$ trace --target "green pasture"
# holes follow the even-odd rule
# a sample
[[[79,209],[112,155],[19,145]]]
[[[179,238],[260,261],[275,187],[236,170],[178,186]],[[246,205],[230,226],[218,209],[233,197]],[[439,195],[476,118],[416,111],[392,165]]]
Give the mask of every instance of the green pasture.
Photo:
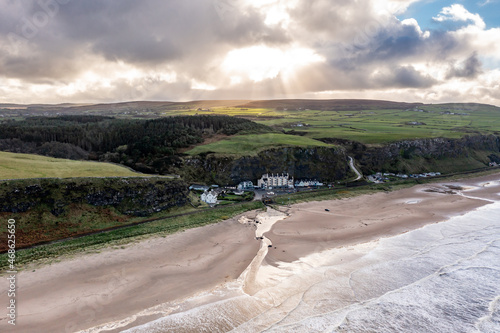
[[[486,105],[464,104],[427,104],[405,110],[397,109],[372,109],[355,111],[329,110],[278,110],[270,108],[214,107],[210,111],[186,110],[170,110],[163,115],[223,114],[231,116],[244,117],[277,129],[287,131],[303,132],[305,136],[297,140],[328,138],[339,138],[359,141],[368,144],[384,143],[408,139],[443,137],[452,138],[459,138],[468,135],[479,134],[500,133],[500,108]],[[227,142],[222,145],[227,146]]]
[[[386,143],[406,139],[429,138],[437,137],[458,138],[467,135],[496,133],[500,132],[500,108],[484,105],[458,104],[444,104],[434,105],[430,104],[420,106],[415,109],[399,110],[395,109],[391,110],[334,111],[320,110],[294,110],[280,111],[272,109],[217,108],[212,110],[213,113],[250,118],[255,121],[275,128],[279,130],[304,132],[305,136],[312,139],[327,138],[338,138],[354,140],[366,143]]]
[[[333,146],[310,138],[276,133],[268,133],[266,134],[259,134],[239,135],[233,136],[223,140],[204,145],[198,146],[191,150],[187,151],[187,154],[194,155],[210,152],[222,154],[239,155],[248,155],[257,154],[259,151],[275,147],[294,146],[306,147],[313,146],[333,147]]]
[[[47,157],[30,154],[24,154],[4,152],[0,152],[0,179],[44,178],[92,177],[119,177],[140,176],[141,174],[132,171],[124,167],[108,163],[93,162],[87,161],[75,161],[71,160]]]

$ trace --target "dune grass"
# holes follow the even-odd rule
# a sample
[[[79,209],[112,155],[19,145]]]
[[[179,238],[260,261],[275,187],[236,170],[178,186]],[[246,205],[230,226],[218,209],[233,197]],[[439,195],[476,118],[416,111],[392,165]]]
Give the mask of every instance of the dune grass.
[[[46,178],[92,177],[119,177],[140,176],[141,174],[132,171],[124,167],[108,163],[85,161],[78,161],[47,157],[30,154],[25,154],[4,152],[0,152],[0,179]]]

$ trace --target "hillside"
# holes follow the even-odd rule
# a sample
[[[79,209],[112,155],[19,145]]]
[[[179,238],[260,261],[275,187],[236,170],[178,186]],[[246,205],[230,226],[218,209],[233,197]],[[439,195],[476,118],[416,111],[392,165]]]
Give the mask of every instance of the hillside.
[[[193,156],[194,155],[210,153],[227,154],[239,156],[247,156],[254,155],[263,150],[271,148],[286,147],[326,147],[331,146],[323,142],[304,137],[275,133],[269,133],[265,134],[259,134],[237,135],[212,143],[200,145],[186,152],[186,154]]]
[[[136,178],[83,178],[14,180],[3,182],[0,188],[0,217],[5,220],[11,218],[16,220],[16,243],[18,247],[27,246],[40,242],[49,241],[113,227],[128,225],[139,220],[138,217],[157,215],[175,208],[184,206],[190,202],[187,186],[182,180],[175,180],[156,177]],[[0,239],[6,240],[7,236],[6,224],[0,228]],[[1,242],[0,251],[6,251],[7,242]]]
[[[266,108],[293,109],[297,110],[301,109],[320,110],[330,110],[355,111],[371,109],[403,109],[420,105],[424,103],[412,103],[396,102],[379,100],[335,99],[326,100],[308,99],[285,99],[283,100],[271,100],[253,101],[237,106],[244,108]]]
[[[42,116],[65,115],[97,114],[104,115],[137,115],[146,115],[157,116],[164,112],[169,112],[179,110],[185,110],[202,108],[203,109],[211,108],[232,107],[249,102],[248,100],[202,100],[198,101],[181,102],[161,101],[136,101],[116,103],[86,104],[31,104],[27,105],[17,104],[0,104],[0,115],[6,115],[15,114],[20,117],[25,116]]]
[[[115,164],[86,161],[78,161],[27,154],[0,152],[0,180],[7,179],[38,178],[59,178],[82,177],[136,177],[142,175],[127,168]]]
[[[207,137],[241,134],[268,133],[273,131],[269,127],[245,119],[216,115],[185,116],[171,117],[152,120],[124,119],[92,115],[69,115],[56,117],[30,117],[24,120],[0,123],[0,150],[23,153],[34,153],[47,156],[84,160],[88,159],[97,161],[118,163],[144,173],[167,174],[175,173],[175,167],[179,165],[180,150],[203,142]]]
[[[122,119],[149,119],[183,115],[195,116],[208,115],[224,115],[245,118],[270,127],[277,131],[304,136],[314,139],[334,138],[360,141],[365,144],[382,144],[404,140],[442,137],[449,138],[459,138],[469,135],[499,134],[500,124],[500,108],[492,105],[472,103],[425,104],[388,101],[343,99],[329,100],[292,99],[288,100],[261,100],[257,101],[239,100],[207,100],[184,102],[169,102],[143,101],[106,104],[84,105],[18,105],[19,109],[11,104],[0,107],[0,120],[19,119],[40,115],[48,116],[52,115],[75,114],[110,116]]]
[[[496,161],[498,154],[495,144],[488,143],[500,135],[500,108],[489,105],[473,103],[424,104],[369,100],[298,100],[160,102],[130,102],[111,104],[53,106],[85,113],[80,116],[30,117],[18,122],[7,121],[0,125],[0,150],[35,153],[51,156],[95,160],[118,163],[146,173],[182,175],[188,181],[201,181],[225,184],[233,184],[241,179],[236,170],[246,170],[245,175],[255,177],[249,170],[253,164],[260,171],[280,172],[285,169],[293,173],[308,175],[300,171],[293,154],[286,152],[286,148],[335,148],[344,149],[361,163],[367,172],[383,170],[414,172],[428,170],[457,171],[485,166],[491,161]],[[440,154],[438,143],[430,150],[425,147],[414,155],[412,146],[435,139],[448,145],[446,154]],[[273,165],[261,160],[271,155],[263,152],[273,152],[283,157],[273,159]],[[389,153],[378,148],[390,146],[400,148]],[[322,168],[329,168],[328,164],[317,159]],[[319,176],[333,178],[332,174],[315,173]],[[335,177],[346,176],[345,170],[341,170]],[[46,111],[50,106],[40,105],[29,109],[44,107]],[[157,118],[147,120],[136,118]]]

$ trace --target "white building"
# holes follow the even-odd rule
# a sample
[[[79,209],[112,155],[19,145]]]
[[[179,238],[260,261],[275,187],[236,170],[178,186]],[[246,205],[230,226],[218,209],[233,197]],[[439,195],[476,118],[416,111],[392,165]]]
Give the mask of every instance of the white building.
[[[201,196],[201,200],[206,203],[212,206],[213,204],[214,206],[217,202],[217,194],[215,191],[211,190],[209,191],[205,191]]]
[[[298,187],[302,187],[319,186],[323,186],[324,184],[316,180],[303,180],[295,182],[295,186]]]
[[[194,184],[189,187],[190,190],[207,191],[209,188],[209,186],[202,185],[196,184]]]
[[[238,190],[245,190],[254,189],[254,186],[252,182],[250,181],[242,181],[237,187]]]
[[[293,177],[290,178],[289,174],[274,175],[264,174],[258,181],[258,182],[257,186],[263,189],[282,188],[294,188],[294,182]]]

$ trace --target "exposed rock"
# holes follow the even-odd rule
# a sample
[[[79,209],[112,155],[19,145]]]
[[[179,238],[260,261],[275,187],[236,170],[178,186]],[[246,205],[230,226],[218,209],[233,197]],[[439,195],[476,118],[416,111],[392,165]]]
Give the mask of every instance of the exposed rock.
[[[266,173],[287,173],[295,178],[320,179],[324,181],[340,180],[346,177],[350,171],[347,156],[344,149],[340,147],[336,148],[320,147],[309,148],[293,147],[285,147],[266,150],[262,151],[255,156],[246,156],[237,158],[210,153],[185,159],[183,167],[177,171],[186,179],[193,181],[201,181],[223,185],[233,185],[245,180],[256,180]]]
[[[408,140],[404,140],[388,144],[381,147],[368,146],[357,142],[346,140],[331,138],[325,138],[320,140],[324,142],[343,145],[349,153],[356,159],[364,173],[383,170],[394,172],[425,172],[429,170],[420,169],[415,165],[415,170],[401,170],[401,162],[408,161],[417,158],[423,158],[431,160],[436,160],[448,158],[455,158],[468,157],[478,151],[484,151],[494,153],[500,152],[500,137],[493,135],[478,135],[474,136],[466,136],[460,139],[440,138]],[[489,159],[493,161],[497,154],[490,154]]]
[[[2,183],[2,188],[0,192],[0,211],[18,213],[40,206],[47,206],[53,215],[58,216],[64,213],[70,204],[87,204],[95,206],[112,206],[122,213],[140,216],[146,216],[176,206],[183,206],[189,202],[187,185],[182,180],[170,180],[159,178],[130,178],[126,179],[116,178],[87,178],[83,179],[41,179],[10,181]]]

